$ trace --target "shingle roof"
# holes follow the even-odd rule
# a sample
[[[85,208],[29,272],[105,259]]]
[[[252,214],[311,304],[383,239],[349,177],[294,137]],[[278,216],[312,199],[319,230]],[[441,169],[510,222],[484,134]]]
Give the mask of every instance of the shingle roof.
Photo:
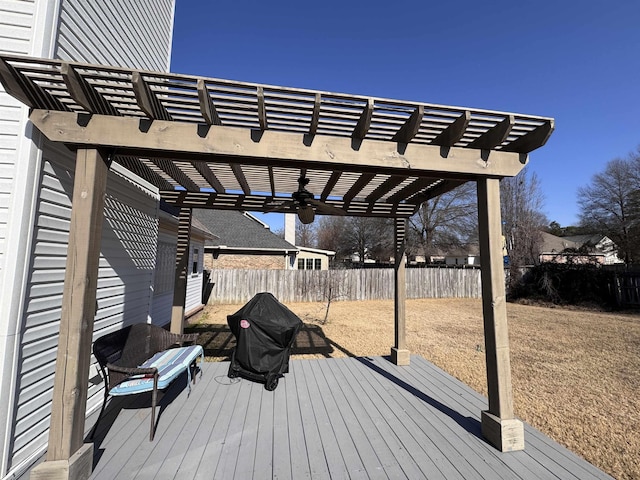
[[[201,222],[204,226],[219,238],[209,243],[215,246],[224,246],[233,248],[256,249],[294,250],[295,247],[272,232],[257,220],[242,212],[226,210],[194,209],[193,216]]]
[[[560,237],[550,234],[546,232],[541,232],[542,239],[541,252],[544,253],[559,253],[563,251],[567,248],[574,248],[578,249],[582,244],[569,239],[565,237]]]

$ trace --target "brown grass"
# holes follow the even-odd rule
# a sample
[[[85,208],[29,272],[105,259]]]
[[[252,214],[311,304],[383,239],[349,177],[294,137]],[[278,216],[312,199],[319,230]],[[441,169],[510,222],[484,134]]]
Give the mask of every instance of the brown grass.
[[[516,415],[618,479],[640,479],[640,316],[569,310],[508,304],[512,370]],[[463,299],[424,299],[407,301],[407,338],[410,351],[423,356],[486,396],[481,300]],[[314,356],[335,357],[350,355],[387,355],[393,342],[393,301],[368,301],[364,302],[338,302],[332,303],[328,323],[321,326],[325,305],[317,303],[287,304],[305,321],[306,327],[298,337],[294,357]],[[198,321],[219,326],[219,331],[223,332],[227,314],[237,311],[240,305],[208,307]],[[210,333],[204,339],[208,355],[227,355],[230,347],[228,336]]]

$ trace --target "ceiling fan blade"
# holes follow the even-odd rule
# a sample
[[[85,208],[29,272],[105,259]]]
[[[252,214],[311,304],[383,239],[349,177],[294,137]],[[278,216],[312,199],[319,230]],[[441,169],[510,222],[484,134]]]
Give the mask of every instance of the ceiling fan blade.
[[[338,215],[342,216],[347,215],[345,211],[339,208],[329,204],[313,199],[308,199],[307,202],[313,205],[317,209],[318,213],[322,214],[333,215]]]
[[[296,202],[290,200],[286,200],[278,201],[274,200],[266,204],[265,212],[295,212],[298,206]]]

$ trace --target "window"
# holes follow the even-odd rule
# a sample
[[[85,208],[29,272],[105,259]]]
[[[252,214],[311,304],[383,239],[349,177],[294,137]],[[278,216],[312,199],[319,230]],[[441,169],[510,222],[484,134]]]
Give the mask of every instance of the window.
[[[199,253],[199,249],[194,248],[193,253],[192,273],[193,274],[197,274],[198,272]]]
[[[298,259],[298,270],[322,270],[322,260],[317,258],[316,259],[310,258],[305,259]]]

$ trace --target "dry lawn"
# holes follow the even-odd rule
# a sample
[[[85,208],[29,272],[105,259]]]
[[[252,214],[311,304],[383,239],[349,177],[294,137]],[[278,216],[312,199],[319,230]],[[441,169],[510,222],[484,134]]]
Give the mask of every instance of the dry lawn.
[[[640,315],[600,313],[508,304],[512,370],[516,415],[616,478],[640,480]],[[410,352],[421,355],[486,396],[486,385],[481,301],[472,299],[424,299],[407,301],[407,339]],[[338,357],[348,355],[387,355],[393,342],[393,301],[368,301],[364,302],[336,302],[331,305],[328,322],[321,325],[326,306],[319,303],[299,303],[286,305],[305,321],[306,327],[299,336],[293,358],[309,356]],[[209,306],[196,322],[210,324],[217,333],[203,333],[207,354],[221,358],[229,354],[229,338],[218,334],[225,330],[226,315],[239,309],[241,305]]]

